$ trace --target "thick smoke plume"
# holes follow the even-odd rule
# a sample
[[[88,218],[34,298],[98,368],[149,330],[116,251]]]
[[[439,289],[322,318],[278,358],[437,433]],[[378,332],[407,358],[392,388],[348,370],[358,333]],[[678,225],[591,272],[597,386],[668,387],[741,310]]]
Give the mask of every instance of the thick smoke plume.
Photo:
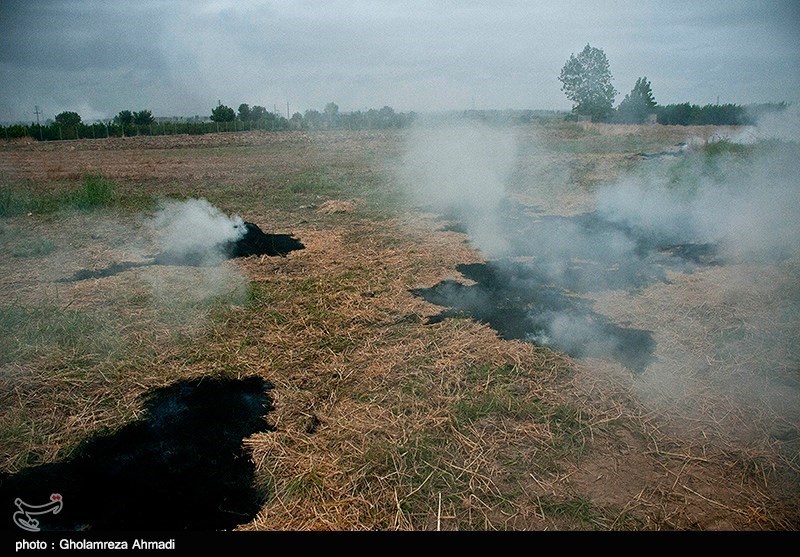
[[[695,243],[716,244],[725,262],[774,262],[798,255],[800,251],[800,191],[798,184],[796,150],[788,146],[775,145],[759,156],[743,159],[721,154],[710,171],[705,161],[698,160],[695,169],[688,163],[684,175],[670,179],[656,172],[624,179],[618,183],[600,191],[597,196],[597,210],[604,219],[630,227],[668,243],[678,244]]]
[[[166,262],[173,258],[176,262],[189,263],[197,265],[215,265],[227,258],[226,250],[230,243],[242,238],[246,231],[243,220],[238,216],[228,216],[204,199],[191,199],[184,201],[167,201],[163,202],[152,223],[157,246],[161,254],[160,258]]]
[[[504,130],[460,122],[453,122],[447,125],[414,128],[410,133],[407,152],[400,168],[400,176],[417,203],[425,208],[456,218],[464,224],[474,245],[488,254],[502,254],[505,246],[501,227],[501,204],[505,196],[505,183],[513,167],[516,151],[514,135]]]
[[[792,104],[783,110],[771,112],[761,115],[758,119],[755,126],[747,129],[735,135],[733,141],[746,144],[769,139],[787,141],[800,142],[800,105]]]

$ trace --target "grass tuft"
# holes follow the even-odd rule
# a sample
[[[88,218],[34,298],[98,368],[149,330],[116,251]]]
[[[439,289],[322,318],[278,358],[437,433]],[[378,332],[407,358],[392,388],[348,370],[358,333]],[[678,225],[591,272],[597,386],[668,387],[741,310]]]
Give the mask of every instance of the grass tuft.
[[[75,208],[89,210],[113,205],[117,199],[117,189],[115,184],[110,180],[100,175],[88,175],[84,177],[81,188],[74,193],[71,203]]]
[[[119,200],[118,189],[115,183],[101,175],[91,174],[85,176],[77,189],[54,192],[50,191],[37,191],[35,184],[27,183],[0,187],[0,217],[10,217],[31,214],[52,214],[61,210],[76,209],[89,211],[115,205]]]

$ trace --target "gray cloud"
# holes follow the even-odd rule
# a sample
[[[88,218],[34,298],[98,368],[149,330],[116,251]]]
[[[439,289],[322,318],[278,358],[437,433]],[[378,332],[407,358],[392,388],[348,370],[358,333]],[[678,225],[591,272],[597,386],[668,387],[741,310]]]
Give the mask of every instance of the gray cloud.
[[[477,108],[570,108],[556,77],[567,58],[588,43],[606,50],[617,89],[624,95],[642,74],[650,78],[658,102],[737,102],[794,101],[800,87],[798,9],[794,2],[755,3],[747,1],[678,2],[588,1],[529,2],[315,1],[174,1],[102,2],[97,0],[29,1],[7,0],[0,5],[0,120],[30,119],[33,104],[39,104],[50,117],[61,110],[85,110],[85,117],[112,116],[122,109],[150,108],[157,114],[207,114],[218,99],[231,106],[243,102],[268,106],[291,103],[293,110],[320,108],[333,99],[345,111],[388,104],[399,110],[429,110]]]
[[[124,68],[160,69],[162,60],[157,44],[162,31],[162,22],[155,11],[148,8],[148,4],[95,2],[90,1],[38,2],[11,0],[4,3],[1,22],[3,31],[0,35],[0,62],[21,69],[41,69],[72,72],[107,71]],[[149,7],[154,9],[157,4],[150,2]]]

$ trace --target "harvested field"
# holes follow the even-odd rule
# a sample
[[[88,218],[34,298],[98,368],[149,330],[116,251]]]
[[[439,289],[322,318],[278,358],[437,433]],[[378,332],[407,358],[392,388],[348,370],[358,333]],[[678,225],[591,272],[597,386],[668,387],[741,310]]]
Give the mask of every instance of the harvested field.
[[[800,526],[800,446],[797,259],[719,264],[710,245],[636,243],[618,224],[592,221],[595,192],[645,164],[672,165],[666,171],[682,172],[694,159],[651,160],[636,154],[664,152],[698,137],[700,144],[731,129],[553,124],[514,127],[518,147],[507,189],[520,225],[501,229],[507,238],[537,237],[568,228],[645,253],[635,272],[593,252],[588,244],[573,244],[571,282],[550,299],[616,331],[644,331],[649,341],[626,349],[624,359],[503,332],[515,310],[537,311],[545,291],[518,290],[525,281],[543,283],[535,262],[550,261],[546,242],[531,243],[538,249],[494,258],[477,248],[458,217],[415,203],[398,172],[408,149],[409,131],[304,133],[286,132],[0,144],[0,487],[5,498],[20,497],[31,505],[52,493],[65,494],[59,519],[71,524],[68,487],[55,478],[35,492],[6,493],[49,463],[82,474],[83,447],[129,434],[153,416],[146,394],[214,381],[222,385],[270,385],[254,395],[264,414],[235,432],[249,466],[239,467],[240,520],[197,519],[180,527],[257,530],[794,530]],[[303,244],[279,256],[244,253],[204,266],[136,264],[159,252],[152,223],[164,200],[202,199],[264,231]],[[450,304],[442,292],[475,293],[492,286],[490,298],[496,313],[483,317],[476,303]],[[111,184],[110,193],[87,205],[85,192],[96,191],[86,176],[100,176]],[[604,277],[603,289],[581,288],[587,275]],[[486,277],[499,268],[505,273],[501,286]],[[125,529],[123,520],[93,527]]]

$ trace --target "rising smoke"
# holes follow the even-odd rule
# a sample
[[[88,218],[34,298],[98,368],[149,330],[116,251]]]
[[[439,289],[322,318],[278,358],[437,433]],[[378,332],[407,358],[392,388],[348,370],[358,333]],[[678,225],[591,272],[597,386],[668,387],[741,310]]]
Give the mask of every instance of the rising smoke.
[[[237,266],[221,264],[228,256],[228,250],[231,244],[245,235],[246,228],[240,216],[228,216],[205,199],[189,199],[184,201],[167,200],[161,203],[156,213],[149,221],[147,227],[150,231],[157,266],[149,267],[150,271],[142,275],[149,287],[153,302],[160,310],[160,317],[171,326],[195,328],[201,325],[210,306],[217,301],[226,300],[236,303],[243,301],[247,292],[248,280]]]
[[[738,133],[732,138],[735,142],[747,144],[770,139],[795,142],[800,142],[800,105],[792,104],[782,110],[770,112],[760,116],[755,125]]]
[[[506,249],[501,228],[502,220],[502,203],[505,197],[505,185],[514,164],[516,153],[516,143],[513,135],[504,130],[460,122],[453,122],[440,126],[421,126],[412,129],[409,136],[408,151],[399,169],[400,178],[416,202],[423,207],[460,220],[465,226],[473,244],[487,254],[501,255]]]
[[[725,262],[774,262],[798,255],[800,232],[800,190],[798,186],[796,148],[777,143],[764,149],[761,155],[743,158],[732,155],[719,155],[711,168],[699,154],[695,165],[687,164],[681,176],[667,178],[657,170],[642,176],[627,177],[597,193],[597,212],[607,221],[622,224],[669,243],[679,244],[694,243],[716,244]]]
[[[587,212],[570,216],[547,214],[513,200],[509,181],[525,163],[517,151],[513,131],[470,124],[411,132],[401,176],[419,205],[460,221],[473,243],[488,260],[483,271],[466,276],[478,284],[459,287],[446,282],[416,293],[435,303],[467,313],[495,327],[504,338],[521,338],[581,357],[600,357],[616,360],[632,370],[643,373],[658,354],[659,323],[650,320],[643,331],[599,313],[593,302],[607,292],[629,292],[631,296],[654,284],[670,284],[670,277],[731,265],[783,264],[800,256],[800,161],[795,143],[773,143],[743,154],[737,148],[712,155],[696,149],[666,160],[642,161],[637,170],[597,190]],[[552,191],[545,175],[538,176],[542,183],[532,187]],[[730,291],[740,293],[746,281],[736,280]],[[517,326],[503,325],[511,316],[518,321]],[[781,332],[778,344],[790,342]]]
[[[227,258],[226,248],[229,244],[243,237],[246,231],[243,220],[238,215],[228,216],[204,199],[190,199],[182,202],[172,200],[163,202],[151,223],[161,260],[201,266],[217,265]]]

